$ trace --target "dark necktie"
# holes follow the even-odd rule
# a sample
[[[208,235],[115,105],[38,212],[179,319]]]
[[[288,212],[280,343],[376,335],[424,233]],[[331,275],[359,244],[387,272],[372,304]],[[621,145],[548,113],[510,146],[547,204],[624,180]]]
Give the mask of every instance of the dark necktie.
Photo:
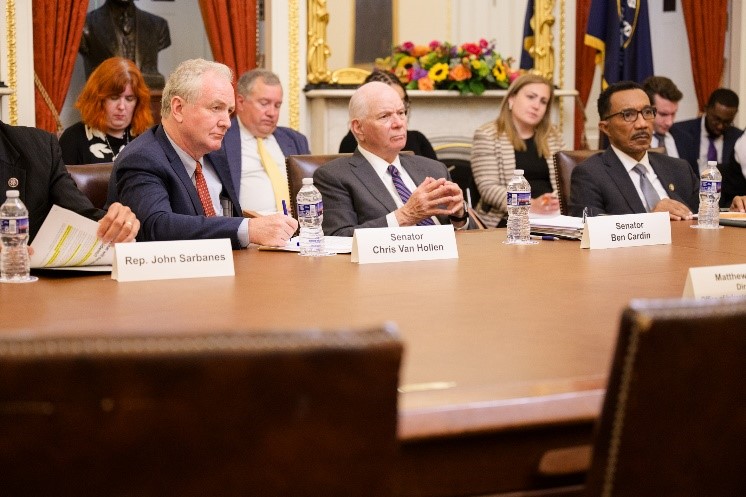
[[[387,169],[388,173],[392,176],[393,184],[403,203],[406,203],[412,194],[403,181],[397,168],[393,165],[389,165]],[[416,224],[419,226],[435,225],[434,221],[429,216]]]
[[[710,161],[716,161],[716,163],[718,159],[717,154],[717,150],[714,143],[715,139],[714,137],[710,136],[708,138],[709,142],[707,154],[707,160]]]
[[[663,153],[667,155],[667,152],[665,142],[665,135],[660,133],[655,133],[654,135],[658,141],[658,147],[662,147],[663,149]]]
[[[636,164],[633,169],[640,177],[640,187],[644,197],[648,212],[652,211],[660,200],[659,196],[651,182],[647,177],[645,167],[640,164]]]
[[[202,204],[206,217],[212,217],[216,216],[214,208],[206,181],[202,172],[202,165],[196,161],[195,180],[198,196]]]

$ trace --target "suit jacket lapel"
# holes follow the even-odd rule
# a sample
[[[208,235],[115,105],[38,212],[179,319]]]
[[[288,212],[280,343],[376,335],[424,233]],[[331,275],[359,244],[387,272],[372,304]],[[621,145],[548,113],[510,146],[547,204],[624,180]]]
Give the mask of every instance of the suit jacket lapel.
[[[231,125],[226,134],[223,141],[223,145],[230,170],[230,174],[236,194],[240,192],[240,184],[242,164],[241,147],[240,128],[236,118],[231,119]]]
[[[627,171],[613,149],[609,148],[603,153],[603,159],[609,175],[619,190],[622,196],[630,208],[634,213],[645,213],[646,209]]]
[[[223,186],[223,192],[228,195],[229,200],[233,203],[233,215],[236,215],[240,217],[240,207],[237,195],[232,180],[232,170],[228,162],[227,158],[223,149],[221,149],[212,153],[208,154],[210,160]]]
[[[669,197],[685,204],[686,206],[687,203],[678,193],[675,188],[675,184],[676,178],[671,174],[672,170],[665,168],[661,165],[660,157],[654,153],[649,153],[648,155],[650,164]]]
[[[23,164],[19,162],[20,155],[15,147],[6,136],[4,130],[7,125],[4,123],[0,123],[0,191],[4,191],[8,189],[15,189],[19,190],[22,199],[26,199],[26,170]],[[1,198],[5,199],[4,194]]]
[[[156,131],[155,135],[166,155],[169,162],[170,166],[181,182],[184,189],[189,195],[196,213],[200,215],[204,215],[204,210],[194,185],[177,153],[171,144],[162,126],[163,125],[159,125]]]
[[[387,210],[387,212],[391,212],[397,209],[396,204],[389,191],[383,183],[374,169],[361,153],[356,149],[353,155],[350,159],[351,171],[370,192]]]

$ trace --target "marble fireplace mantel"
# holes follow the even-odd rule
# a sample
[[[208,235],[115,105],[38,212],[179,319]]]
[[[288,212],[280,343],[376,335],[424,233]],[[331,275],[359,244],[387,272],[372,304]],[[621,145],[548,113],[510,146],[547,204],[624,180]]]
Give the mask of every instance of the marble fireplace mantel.
[[[409,128],[424,133],[436,149],[451,143],[470,144],[475,130],[484,123],[496,118],[499,110],[499,106],[508,91],[504,90],[490,90],[479,96],[470,95],[462,96],[456,91],[423,91],[413,90],[408,92],[411,102]],[[348,89],[313,89],[306,92],[309,112],[309,136],[311,152],[315,154],[337,153],[340,142],[348,130],[348,101],[354,90]],[[552,120],[556,125],[560,125],[560,109],[563,117],[561,130],[567,147],[572,149],[573,139],[572,122],[576,90],[556,90],[552,110]]]

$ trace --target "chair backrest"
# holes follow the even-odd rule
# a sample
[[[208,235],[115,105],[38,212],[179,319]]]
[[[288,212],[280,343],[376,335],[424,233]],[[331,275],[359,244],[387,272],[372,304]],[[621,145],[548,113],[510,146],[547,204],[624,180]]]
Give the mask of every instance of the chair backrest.
[[[569,215],[569,203],[571,196],[571,177],[573,169],[579,164],[592,156],[603,152],[605,150],[566,150],[556,152],[553,157],[553,161],[558,187],[558,195],[560,203],[560,213],[564,215]],[[664,153],[664,147],[650,148],[649,152]]]
[[[736,299],[727,302],[665,301],[635,301],[624,311],[596,440],[585,493],[586,497],[632,497],[699,495],[743,495],[746,484],[746,403],[746,301]]]
[[[339,157],[350,157],[352,153],[338,154],[316,155],[309,154],[305,155],[290,155],[286,157],[286,163],[287,175],[291,207],[291,216],[297,219],[297,211],[296,198],[298,193],[302,186],[302,182],[303,178],[312,177],[315,171],[324,164]]]
[[[104,163],[73,165],[66,166],[68,171],[78,187],[91,201],[95,207],[102,209],[106,203],[109,182],[113,167],[113,163]]]
[[[190,336],[163,335],[31,338],[0,335],[0,495],[54,495],[59,497],[140,496],[244,496],[248,495],[337,496],[391,496],[393,467],[397,453],[397,387],[402,345],[396,334],[381,328],[363,331],[270,333],[243,332]]]
[[[560,213],[563,215],[569,215],[569,208],[571,177],[573,169],[580,163],[592,156],[602,152],[602,150],[566,150],[556,152],[553,157],[553,161],[557,183],[558,194],[560,206]]]
[[[480,195],[473,178],[471,163],[471,159],[472,143],[455,140],[432,144],[439,161],[443,162],[448,168],[452,180],[460,186],[466,198],[466,193],[468,189],[472,207],[476,207],[480,199]]]

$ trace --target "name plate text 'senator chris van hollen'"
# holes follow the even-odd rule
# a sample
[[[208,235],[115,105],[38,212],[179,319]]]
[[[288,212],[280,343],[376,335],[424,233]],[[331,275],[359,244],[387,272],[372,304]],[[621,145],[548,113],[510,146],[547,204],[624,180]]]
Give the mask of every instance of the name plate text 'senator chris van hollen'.
[[[234,276],[235,273],[230,239],[190,240],[126,243],[115,244],[115,255],[111,278],[120,281],[137,281],[224,276]]]
[[[656,212],[652,213],[587,217],[580,248],[600,249],[667,244],[671,244],[671,228],[668,212]]]
[[[396,262],[458,258],[454,228],[450,225],[438,225],[434,226],[420,226],[385,228],[361,228],[354,231],[351,261],[362,264],[369,263]]]

